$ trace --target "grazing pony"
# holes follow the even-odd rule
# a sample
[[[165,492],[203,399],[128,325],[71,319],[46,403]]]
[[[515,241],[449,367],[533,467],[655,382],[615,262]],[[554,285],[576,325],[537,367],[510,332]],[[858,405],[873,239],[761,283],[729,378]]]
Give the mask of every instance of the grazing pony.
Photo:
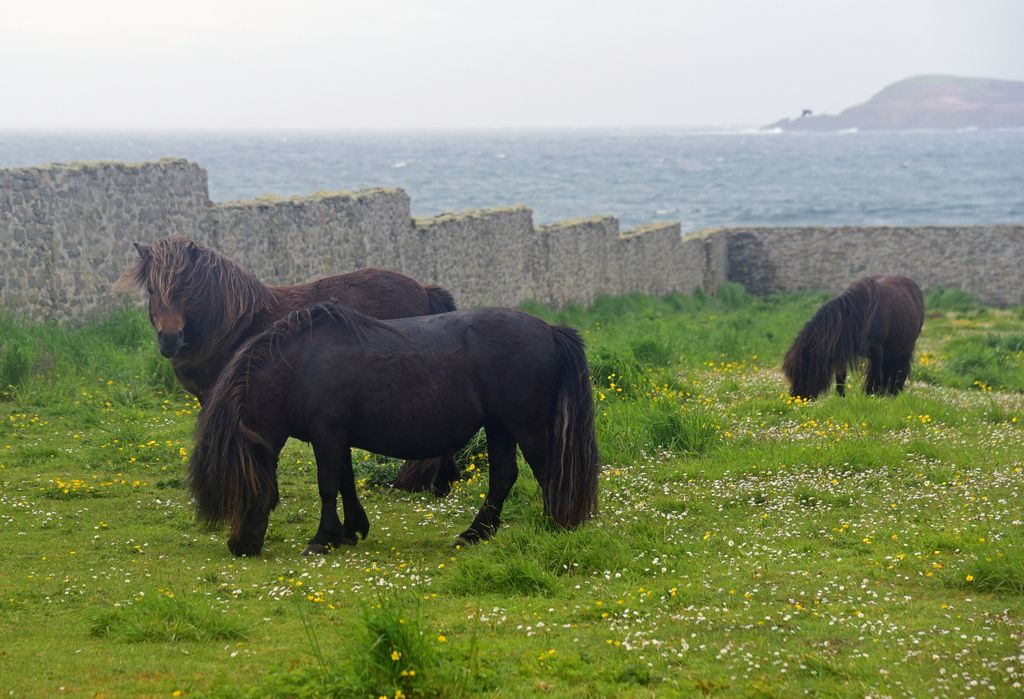
[[[869,360],[864,390],[869,394],[895,395],[901,392],[909,375],[913,351],[924,321],[924,304],[921,290],[915,282],[906,277],[893,275],[862,278],[822,305],[811,319],[807,322],[786,354],[782,369],[791,386],[791,395],[811,400],[828,390],[834,375],[838,394],[844,396],[847,371],[855,367],[858,358],[865,357]]]
[[[520,311],[493,308],[383,321],[337,305],[325,304],[290,315],[242,347],[222,374],[197,420],[195,446],[188,465],[188,481],[200,520],[229,523],[228,548],[236,555],[260,554],[271,513],[279,499],[276,472],[279,454],[289,436],[312,443],[322,510],[318,529],[303,553],[322,553],[339,544],[354,544],[368,533],[370,523],[357,497],[350,450],[354,447],[399,458],[451,455],[484,427],[490,464],[488,491],[478,514],[459,539],[469,544],[490,537],[499,527],[502,506],[518,475],[517,444],[540,484],[545,510],[559,526],[576,527],[596,511],[599,458],[595,439],[592,394],[582,338],[571,328],[554,326]],[[340,489],[345,523],[339,521],[336,501]]]
[[[366,269],[296,285],[266,286],[253,275],[219,253],[182,237],[165,237],[148,244],[133,243],[140,257],[114,284],[117,289],[145,288],[149,296],[149,319],[156,330],[160,354],[169,359],[180,384],[204,404],[227,363],[242,344],[294,310],[325,302],[340,303],[381,319],[443,313],[456,310],[451,293],[438,286],[423,286],[408,276],[388,270]],[[453,460],[429,459],[406,464],[394,486],[409,490],[429,490],[443,496],[460,474]]]

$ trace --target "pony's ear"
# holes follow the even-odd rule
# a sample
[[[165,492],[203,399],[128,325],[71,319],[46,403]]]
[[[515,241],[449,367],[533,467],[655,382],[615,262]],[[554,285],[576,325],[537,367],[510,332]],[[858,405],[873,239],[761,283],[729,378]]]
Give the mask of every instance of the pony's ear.
[[[135,263],[116,280],[113,286],[115,290],[123,291],[141,287],[145,284],[146,270],[148,269],[152,252],[151,246],[137,242],[133,242],[133,245],[137,251],[140,257],[139,261]]]
[[[193,241],[189,241],[187,247],[189,255],[190,261],[194,264],[199,258],[201,250],[200,251],[200,246]]]

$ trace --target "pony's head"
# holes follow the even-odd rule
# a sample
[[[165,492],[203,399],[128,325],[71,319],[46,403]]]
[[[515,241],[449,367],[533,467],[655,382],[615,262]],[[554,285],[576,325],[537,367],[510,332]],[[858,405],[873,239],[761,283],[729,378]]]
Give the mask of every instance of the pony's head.
[[[189,354],[202,357],[204,344],[207,350],[224,345],[235,338],[238,324],[251,322],[252,314],[269,304],[270,292],[259,281],[223,256],[188,239],[177,237],[167,237],[156,240],[151,244],[133,243],[140,258],[115,282],[115,289],[145,288],[148,294],[149,318],[156,331],[160,353],[168,359]]]
[[[186,301],[184,293],[185,284],[191,268],[199,258],[199,247],[191,241],[180,240],[180,245],[160,245],[161,240],[152,245],[133,242],[140,259],[135,268],[136,284],[144,285],[148,294],[148,308],[150,320],[156,331],[159,349],[163,356],[169,358],[174,357],[185,347]],[[175,253],[174,265],[169,265],[171,256],[167,253]],[[167,274],[168,269],[174,269],[174,274]]]
[[[829,357],[822,357],[817,354],[807,335],[809,331],[805,329],[790,348],[785,356],[782,368],[785,376],[790,384],[790,396],[806,399],[814,399],[827,390],[831,383],[834,369]]]

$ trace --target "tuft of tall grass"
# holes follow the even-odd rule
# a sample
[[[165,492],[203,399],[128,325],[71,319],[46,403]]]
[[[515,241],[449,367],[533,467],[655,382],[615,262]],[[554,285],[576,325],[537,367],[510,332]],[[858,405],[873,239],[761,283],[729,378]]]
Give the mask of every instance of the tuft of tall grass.
[[[53,387],[69,384],[81,379],[110,381],[122,385],[140,382],[165,394],[182,392],[169,361],[159,355],[152,328],[145,313],[136,308],[123,308],[82,325],[62,325],[29,321],[9,312],[0,313],[0,391],[10,398],[12,388],[32,392],[32,384],[38,384],[42,391],[52,395]]]
[[[976,301],[973,295],[958,288],[948,288],[939,286],[931,288],[924,295],[926,311],[965,311],[976,307]]]
[[[474,642],[466,652],[450,650],[444,642],[447,638],[424,619],[417,600],[389,593],[363,605],[355,629],[347,624],[339,643],[329,647],[343,649],[339,656],[324,652],[308,621],[304,619],[312,654],[318,662],[300,668],[290,667],[285,671],[267,673],[251,696],[328,697],[382,696],[429,697],[453,697],[472,696],[483,689],[481,667]]]
[[[0,346],[0,387],[8,389],[19,387],[29,376],[35,356],[35,349],[27,342],[20,338],[6,340]]]
[[[113,346],[123,350],[136,350],[147,345],[155,346],[155,332],[146,315],[135,308],[122,308],[102,317],[99,322],[83,330],[83,334],[92,337],[100,344]]]
[[[617,387],[619,393],[629,396],[635,395],[636,391],[648,383],[647,379],[648,375],[642,363],[630,349],[611,349],[599,348],[589,358],[589,362],[592,380],[597,386],[609,386],[614,385],[613,392]]]
[[[1019,391],[1024,390],[1024,338],[1017,336],[1004,336],[992,334],[956,337],[948,341],[943,350],[947,358],[943,366],[938,370],[942,383],[959,388],[979,388],[983,390],[997,389]]]
[[[706,453],[719,442],[720,436],[714,418],[700,409],[669,399],[653,399],[642,401],[610,400],[599,402],[596,419],[599,447],[604,464],[621,464],[634,463],[642,452],[651,455],[666,451],[678,454],[699,455]]]
[[[9,311],[0,313],[0,384],[4,397],[10,398],[11,390],[24,384],[30,377],[41,347],[45,347],[54,330],[53,324],[38,324],[32,323]]]
[[[546,596],[557,591],[559,577],[598,576],[604,571],[626,569],[636,554],[614,528],[587,526],[568,531],[551,527],[545,519],[530,518],[525,520],[517,520],[501,531],[500,537],[483,547],[468,550],[460,556],[460,563],[446,580],[447,589],[453,593],[469,595],[485,593],[518,596]]]
[[[715,298],[723,307],[733,310],[751,305],[756,299],[741,284],[734,282],[726,282],[719,286],[715,293]]]
[[[945,577],[944,582],[950,587],[987,593],[1016,596],[1024,594],[1024,558],[1019,551],[1013,551],[1007,557],[998,559],[986,558],[980,559],[969,565],[962,565]]]
[[[164,590],[147,590],[145,595],[119,607],[110,607],[94,612],[90,625],[90,634],[95,638],[109,638],[126,642],[162,642],[236,640],[246,637],[246,629],[236,616],[225,614],[208,606]]]
[[[632,343],[630,348],[635,359],[642,364],[653,367],[667,367],[677,359],[677,352],[668,341],[655,337],[637,339]]]
[[[375,695],[392,694],[398,689],[409,695],[437,678],[433,674],[441,668],[443,662],[436,633],[428,633],[418,606],[394,596],[381,596],[375,602],[364,607],[361,615],[361,628],[356,640],[361,669],[357,674],[361,685]]]

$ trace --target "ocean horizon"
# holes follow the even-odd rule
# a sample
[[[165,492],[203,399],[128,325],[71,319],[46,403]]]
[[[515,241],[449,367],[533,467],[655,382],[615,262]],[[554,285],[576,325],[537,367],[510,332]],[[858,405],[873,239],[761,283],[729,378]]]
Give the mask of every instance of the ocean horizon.
[[[414,216],[519,205],[532,209],[538,225],[587,216],[612,215],[626,228],[666,221],[679,221],[685,231],[720,226],[854,226],[1024,224],[1024,130],[983,130],[892,132],[784,133],[753,128],[632,128],[614,129],[504,129],[376,131],[64,131],[0,130],[0,168],[101,160],[136,162],[175,156],[196,162],[208,171],[210,198],[217,203],[271,194],[287,196],[378,187],[400,187],[409,194]]]

